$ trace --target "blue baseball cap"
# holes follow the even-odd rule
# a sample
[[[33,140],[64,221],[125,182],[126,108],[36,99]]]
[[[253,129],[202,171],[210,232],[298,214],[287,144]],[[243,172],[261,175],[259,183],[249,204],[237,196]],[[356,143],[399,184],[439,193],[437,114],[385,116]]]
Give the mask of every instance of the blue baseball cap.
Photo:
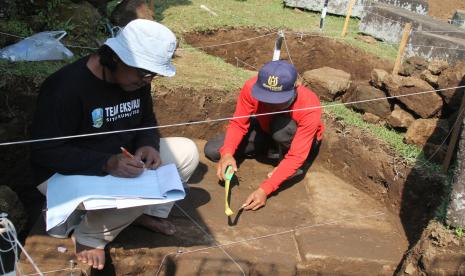
[[[171,77],[175,75],[176,71],[175,67],[170,62],[176,48],[176,38],[172,31],[165,26],[154,21],[143,19],[137,19],[130,22],[120,31],[116,37],[107,39],[104,44],[108,45],[126,65],[147,70],[164,76]]]
[[[295,83],[297,79],[297,69],[291,64],[282,60],[267,62],[259,71],[257,81],[252,89],[252,96],[261,102],[275,104],[285,103],[293,98],[295,94]]]

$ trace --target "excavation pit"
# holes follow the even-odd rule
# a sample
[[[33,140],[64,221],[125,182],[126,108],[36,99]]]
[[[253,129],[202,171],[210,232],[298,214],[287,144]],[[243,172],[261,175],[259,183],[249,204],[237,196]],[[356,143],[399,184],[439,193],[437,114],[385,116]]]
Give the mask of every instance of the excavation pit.
[[[205,141],[224,131],[226,121],[165,128],[160,131],[165,136],[185,136],[195,140],[201,153],[201,163],[189,185],[188,197],[173,208],[171,218],[179,230],[175,236],[169,237],[132,226],[123,231],[117,239],[108,246],[105,275],[198,275],[300,275],[333,273],[348,275],[392,275],[401,264],[405,251],[416,243],[439,203],[442,190],[442,178],[405,163],[402,158],[384,143],[364,130],[349,126],[325,109],[324,120],[327,129],[317,158],[305,177],[284,184],[278,192],[269,198],[266,207],[257,212],[242,212],[233,224],[224,214],[224,190],[216,178],[215,164],[203,157],[203,148]],[[392,64],[342,43],[327,38],[305,36],[287,39],[292,59],[300,72],[326,66],[350,72],[356,81],[367,81],[373,68],[392,69]],[[232,115],[238,91],[233,93],[206,88],[204,90],[182,89],[172,90],[163,88],[155,92],[155,108],[160,125],[197,121],[228,117]],[[67,266],[73,257],[72,241],[55,239],[45,236],[41,220],[26,240],[26,248],[45,271]],[[264,37],[241,43],[203,49],[208,53],[224,58],[227,62],[249,69],[245,63],[259,67],[271,58],[274,39]],[[257,188],[273,166],[267,163],[246,159],[240,165],[237,177],[233,182],[231,206],[235,212],[250,192]],[[193,46],[206,46],[258,36],[263,32],[246,28],[187,34],[184,39]],[[59,245],[69,249],[65,254],[57,251]],[[284,60],[289,58],[286,51],[282,51]]]

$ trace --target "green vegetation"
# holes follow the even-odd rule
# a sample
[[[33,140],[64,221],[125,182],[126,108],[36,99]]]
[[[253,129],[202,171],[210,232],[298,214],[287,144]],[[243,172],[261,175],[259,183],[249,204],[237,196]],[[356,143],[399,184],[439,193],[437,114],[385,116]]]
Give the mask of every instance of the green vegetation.
[[[465,236],[465,229],[460,227],[456,228],[454,232],[458,238],[461,238]]]
[[[250,26],[277,29],[286,29],[301,32],[320,32],[319,27],[320,13],[306,12],[283,7],[282,0],[270,0],[266,1],[260,0],[236,1],[212,0],[178,0],[172,1],[160,0],[156,0],[155,5],[156,19],[168,26],[178,33],[189,32],[195,30],[211,30],[227,26],[232,27]],[[391,45],[383,43],[368,44],[357,39],[359,20],[353,18],[350,22],[346,38],[342,41],[365,50],[379,56],[393,61],[396,57],[397,49]],[[324,31],[321,35],[339,38],[342,30],[345,18],[340,16],[327,16],[326,18]],[[214,16],[199,7],[203,4],[219,16]]]
[[[6,79],[10,79],[14,76],[27,77],[25,78],[34,79],[36,83],[39,83],[51,74],[68,63],[70,61],[56,61],[34,62],[16,62],[14,63],[0,59],[0,74],[4,80]]]
[[[300,32],[319,32],[319,13],[304,12],[299,10],[284,8],[281,0],[271,0],[267,1],[259,0],[235,1],[213,0],[155,0],[155,16],[157,20],[168,26],[178,34],[199,30],[210,30],[225,27],[239,27],[248,26],[272,29],[282,29]],[[237,91],[246,79],[254,73],[234,66],[225,62],[219,58],[210,56],[200,50],[192,49],[179,49],[178,54],[182,57],[174,60],[178,70],[177,76],[173,78],[164,78],[156,82],[156,86],[164,86],[170,89],[184,88],[201,89],[206,88],[225,91]],[[384,127],[367,124],[362,120],[360,115],[344,107],[332,107],[327,111],[343,119],[345,123],[368,130],[381,140],[385,141],[402,156],[409,161],[418,160],[425,160],[420,150],[414,146],[404,144],[402,134],[389,130]],[[359,19],[351,19],[346,38],[341,39],[340,34],[344,21],[344,17],[334,16],[326,16],[325,29],[322,35],[332,37],[390,60],[395,59],[396,47],[383,43],[368,44],[357,39]],[[2,61],[0,65],[0,71],[5,74],[27,76],[34,76],[34,78],[43,78],[59,68],[68,62],[22,62],[13,64]],[[10,32],[26,36],[31,34],[31,30],[23,23],[12,21],[6,27]],[[68,22],[45,22],[48,24],[67,28],[72,36],[73,28]],[[49,1],[47,8],[43,12],[44,16],[54,10],[54,6],[58,5],[61,0]],[[214,16],[204,9],[199,8],[203,4],[218,15]],[[117,1],[111,1],[107,7],[109,13],[115,6]],[[181,45],[181,48],[189,48],[189,45]],[[54,20],[52,15],[48,20]],[[232,36],[231,41],[235,40]]]
[[[176,77],[172,78],[162,78],[153,83],[157,86],[163,86],[172,89],[180,88],[180,87],[197,89],[198,90],[209,89],[227,91],[235,91],[240,89],[245,81],[252,76],[255,72],[244,70],[225,62],[220,58],[208,55],[198,50],[192,49],[187,50],[178,50],[177,53],[182,58],[175,58],[174,63],[177,69]]]
[[[21,37],[25,37],[29,36],[33,34],[32,28],[27,24],[24,22],[14,19],[10,20],[0,20],[0,31],[5,32],[16,35]]]
[[[341,120],[346,124],[360,128],[368,131],[373,135],[387,144],[401,156],[410,164],[431,173],[437,173],[441,171],[441,167],[437,164],[435,164],[426,159],[421,149],[416,146],[403,143],[404,134],[380,125],[371,124],[364,121],[363,122],[362,115],[338,103],[327,103],[323,102],[322,104],[326,106],[325,111],[328,114]]]

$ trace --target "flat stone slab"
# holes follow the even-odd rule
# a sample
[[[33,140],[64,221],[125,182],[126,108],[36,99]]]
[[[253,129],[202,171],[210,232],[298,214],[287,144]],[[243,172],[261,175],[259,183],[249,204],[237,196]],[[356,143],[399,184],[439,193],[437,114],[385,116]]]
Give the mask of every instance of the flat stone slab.
[[[334,220],[335,215],[341,218],[332,225],[324,225],[320,227],[303,229],[296,232],[296,239],[303,262],[299,266],[299,272],[313,273],[326,266],[334,267],[333,273],[343,272],[344,275],[392,275],[408,246],[407,242],[402,242],[405,238],[403,231],[386,209],[384,205],[325,170],[312,170],[308,175],[307,187],[310,197],[311,210],[317,224],[322,224]]]
[[[412,23],[412,27],[414,32],[419,30],[424,31],[431,31],[439,35],[443,35],[451,37],[465,39],[465,33],[462,29],[444,22],[434,19],[428,16],[422,15],[399,8],[388,5],[378,3],[366,9],[359,26],[360,31],[382,40],[392,43],[398,43],[401,39],[404,26],[407,23]]]
[[[404,9],[420,14],[427,15],[428,13],[428,2],[424,0],[357,0],[352,10],[352,17],[362,17],[364,9],[377,2],[382,3],[388,4],[396,7]],[[285,5],[290,7],[301,8],[312,11],[321,12],[324,6],[324,0],[285,0]],[[346,15],[350,1],[344,0],[333,0],[328,2],[328,6],[327,11],[329,14],[342,15]]]

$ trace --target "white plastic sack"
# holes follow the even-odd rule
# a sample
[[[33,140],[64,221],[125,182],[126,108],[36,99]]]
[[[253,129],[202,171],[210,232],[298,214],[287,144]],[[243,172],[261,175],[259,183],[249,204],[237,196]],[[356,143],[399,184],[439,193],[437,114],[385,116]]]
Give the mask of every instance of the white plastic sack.
[[[26,38],[15,44],[6,47],[0,50],[0,58],[7,59],[11,61],[31,61],[54,60],[60,60],[74,57],[73,53],[63,45],[60,41],[67,33],[64,31],[49,31],[38,33]]]

